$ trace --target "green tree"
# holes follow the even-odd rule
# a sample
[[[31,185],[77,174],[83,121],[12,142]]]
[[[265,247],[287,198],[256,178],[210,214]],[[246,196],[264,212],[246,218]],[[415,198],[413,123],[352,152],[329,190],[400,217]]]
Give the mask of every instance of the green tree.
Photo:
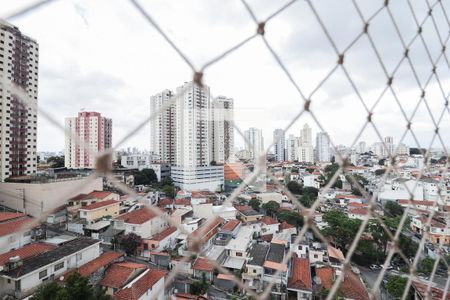
[[[353,240],[361,224],[361,220],[357,219],[350,219],[344,212],[338,211],[328,211],[323,215],[323,219],[327,222],[327,226],[321,232],[333,242],[335,246],[341,249],[346,252],[347,248]]]
[[[134,174],[134,181],[136,185],[148,185],[152,183],[157,182],[157,176],[154,170],[152,169],[144,169]]]
[[[75,272],[68,276],[65,286],[60,285],[56,282],[52,282],[41,286],[34,295],[33,298],[35,300],[50,300],[48,299],[57,300],[108,300],[113,299],[108,295],[106,295],[104,289],[96,289],[89,283],[89,279],[85,277],[82,277],[79,273]]]
[[[270,201],[268,202],[263,204],[262,207],[265,211],[267,215],[273,215],[277,212],[280,207],[280,204],[274,201]]]
[[[388,279],[386,286],[386,289],[391,296],[397,299],[401,298],[403,294],[406,287],[407,281],[408,280],[406,277],[398,276],[389,276]],[[408,294],[407,299],[413,299],[413,297],[411,289],[410,290]]]
[[[414,257],[417,252],[418,248],[418,244],[415,242],[409,237],[402,234],[399,239],[399,246],[401,250],[405,255],[406,257],[410,258]]]
[[[287,185],[288,190],[292,193],[295,194],[302,194],[302,185],[295,181],[290,181]]]
[[[434,266],[435,260],[431,258],[427,257],[426,257],[419,262],[418,267],[418,271],[427,275],[430,275],[432,272]]]
[[[324,185],[328,184],[334,175],[339,169],[340,168],[339,164],[335,163],[332,163],[332,164],[325,167],[324,172],[325,174],[324,179]],[[342,180],[339,178],[337,178],[332,187],[337,188],[342,188]]]
[[[255,211],[259,211],[261,205],[261,201],[258,199],[256,198],[251,199],[248,203],[250,207],[251,206]]]
[[[65,166],[65,160],[64,156],[52,156],[47,159],[47,163],[53,168],[60,168]]]
[[[161,190],[167,197],[174,198],[175,196],[175,187],[172,185],[164,185]]]
[[[404,211],[404,208],[396,202],[394,201],[387,201],[384,206],[385,210],[392,216],[402,216]]]
[[[379,176],[383,175],[386,171],[386,169],[378,169],[375,171],[375,175],[378,176]]]
[[[303,225],[304,219],[303,221],[303,217],[297,212],[293,211],[278,211],[276,215],[279,222],[281,222],[285,221],[290,224],[298,227]]]
[[[207,291],[209,287],[209,283],[206,281],[206,277],[205,273],[202,273],[202,280],[200,281],[198,280],[191,283],[190,288],[190,293],[194,294],[195,295],[204,295]]]
[[[126,235],[122,236],[120,240],[120,245],[127,255],[136,255],[136,251],[138,247],[139,246],[140,246],[142,242],[142,238],[138,235],[134,233],[131,232]]]

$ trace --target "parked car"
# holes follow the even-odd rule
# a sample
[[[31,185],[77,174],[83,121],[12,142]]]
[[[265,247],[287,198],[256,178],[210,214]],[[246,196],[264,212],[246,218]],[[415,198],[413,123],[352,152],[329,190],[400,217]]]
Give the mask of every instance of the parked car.
[[[369,268],[372,270],[379,270],[383,268],[381,266],[376,264],[372,264]]]

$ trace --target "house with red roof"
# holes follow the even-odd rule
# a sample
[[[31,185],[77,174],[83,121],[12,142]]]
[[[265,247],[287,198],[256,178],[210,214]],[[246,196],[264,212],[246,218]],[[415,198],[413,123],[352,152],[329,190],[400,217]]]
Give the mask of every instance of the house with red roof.
[[[0,212],[0,254],[5,253],[13,249],[19,248],[23,246],[32,242],[32,228],[35,227],[33,223],[33,219],[22,213],[18,213]]]
[[[192,265],[193,275],[195,278],[202,279],[204,275],[205,276],[206,280],[211,281],[213,280],[214,270],[214,265],[208,260],[210,259],[198,257]]]
[[[212,244],[213,238],[218,232],[220,227],[223,223],[223,219],[219,217],[214,218],[205,222],[198,228],[188,235],[187,240],[187,248],[191,251],[199,251],[208,247]]]
[[[297,234],[297,228],[294,226],[290,224],[285,221],[284,221],[279,225],[279,229],[281,233],[289,233],[287,234],[293,235]]]
[[[147,207],[145,207],[117,216],[113,221],[113,228],[121,230],[125,230],[125,234],[132,232],[144,238],[149,238],[165,230],[168,226],[168,214],[158,208],[151,209]]]
[[[80,218],[86,220],[89,225],[105,217],[115,217],[119,215],[119,209],[120,211],[119,203],[121,202],[114,200],[104,200],[106,201],[97,202],[89,204],[90,205],[82,206],[79,210],[79,214]]]
[[[130,262],[118,262],[120,263],[115,263],[109,266],[99,284],[100,286],[105,288],[108,295],[113,296],[118,290],[122,288],[144,271],[147,270],[147,266],[143,264]]]
[[[312,289],[311,268],[310,263],[308,258],[299,258],[294,254],[291,260],[291,271],[288,280],[287,288],[289,296],[291,295],[295,295],[297,299],[312,299]]]
[[[273,218],[269,216],[265,216],[260,219],[261,229],[261,235],[265,235],[274,234],[279,231],[279,222],[277,221]]]
[[[168,272],[160,270],[152,269],[147,269],[118,291],[114,293],[113,299],[116,300],[151,300],[149,299],[163,300],[167,298],[165,294],[164,284],[164,280],[167,273]]]
[[[171,249],[175,246],[176,242],[176,238],[179,233],[178,229],[175,227],[169,227],[161,232],[151,237],[152,238],[143,239],[142,244],[141,256],[145,257],[149,257],[151,252],[157,252],[161,251],[165,249]]]

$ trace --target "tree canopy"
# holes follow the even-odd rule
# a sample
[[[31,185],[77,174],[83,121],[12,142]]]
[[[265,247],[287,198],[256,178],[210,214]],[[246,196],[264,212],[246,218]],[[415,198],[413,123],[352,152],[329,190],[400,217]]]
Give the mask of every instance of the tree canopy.
[[[251,199],[248,203],[250,207],[251,206],[255,211],[259,211],[261,205],[261,201],[258,199],[256,198]]]
[[[129,233],[121,237],[120,241],[120,245],[126,253],[128,255],[136,255],[136,251],[138,247],[142,242],[142,238],[138,235],[132,232]]]
[[[157,182],[157,176],[154,170],[152,169],[144,169],[134,174],[134,181],[136,185],[148,185],[152,183]]]
[[[396,202],[394,201],[387,201],[384,206],[385,210],[392,216],[394,217],[398,216],[402,216],[404,211],[404,208]]]
[[[390,276],[388,279],[386,286],[386,289],[390,295],[397,299],[401,298],[403,294],[406,287],[407,281],[408,280],[406,277],[398,276]],[[413,299],[413,297],[410,288],[410,291],[406,299]]]
[[[53,168],[61,168],[65,166],[65,160],[64,156],[52,156],[47,159],[47,163]]]
[[[58,300],[106,300],[113,299],[108,295],[106,295],[104,289],[95,289],[89,282],[88,278],[82,276],[76,272],[69,275],[66,281],[66,285],[63,286],[54,281],[40,286],[34,295],[32,299],[35,300],[47,300],[51,299]]]
[[[288,190],[293,194],[301,194],[302,192],[302,185],[296,181],[290,181],[287,185]]]

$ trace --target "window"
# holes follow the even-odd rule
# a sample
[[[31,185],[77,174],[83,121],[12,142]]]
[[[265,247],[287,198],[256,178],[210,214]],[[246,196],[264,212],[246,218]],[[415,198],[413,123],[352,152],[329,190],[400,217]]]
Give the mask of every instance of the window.
[[[64,262],[61,262],[57,264],[54,266],[54,271],[56,271],[62,269],[64,266]]]
[[[240,252],[236,252],[236,256],[242,257],[242,253]]]
[[[82,258],[82,253],[77,253],[76,256],[77,261],[81,260]]]
[[[318,255],[316,254],[314,254],[314,258],[318,258]]]
[[[41,279],[47,276],[47,270],[42,270],[44,271],[39,272],[39,279]]]

